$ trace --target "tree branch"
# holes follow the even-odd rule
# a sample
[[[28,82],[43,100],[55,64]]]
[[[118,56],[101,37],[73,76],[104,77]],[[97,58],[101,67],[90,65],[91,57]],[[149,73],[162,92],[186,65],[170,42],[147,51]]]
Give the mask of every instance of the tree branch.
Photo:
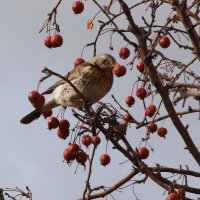
[[[132,178],[138,174],[140,172],[136,169],[135,169],[131,171],[127,176],[123,178],[108,189],[103,192],[101,192],[91,195],[87,198],[83,198],[85,199],[82,198],[78,200],[88,200],[100,198],[104,198],[106,196],[119,188],[126,183]]]
[[[4,191],[1,187],[0,190],[0,200],[4,200],[4,198],[3,191]]]
[[[174,125],[183,139],[188,149],[198,164],[200,165],[200,154],[198,150],[190,136],[188,132],[177,115],[175,110],[169,97],[168,92],[162,84],[158,76],[158,73],[154,66],[150,57],[148,57],[148,51],[145,38],[140,36],[144,34],[140,31],[140,30],[135,24],[131,15],[128,7],[126,3],[122,0],[118,0],[121,5],[124,12],[127,18],[127,19],[130,23],[133,30],[132,31],[136,37],[140,46],[139,52],[141,57],[145,64],[148,68],[150,77],[152,82],[161,96],[166,109]]]

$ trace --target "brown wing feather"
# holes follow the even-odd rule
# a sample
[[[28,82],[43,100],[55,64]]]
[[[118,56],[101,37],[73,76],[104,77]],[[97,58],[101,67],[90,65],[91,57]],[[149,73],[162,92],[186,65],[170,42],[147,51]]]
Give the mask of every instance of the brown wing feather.
[[[64,84],[66,82],[64,80],[61,80],[57,81],[54,85],[50,86],[47,90],[42,93],[42,95],[51,94],[54,90],[54,89],[60,85]]]
[[[68,80],[71,81],[76,78],[80,76],[81,72],[81,68],[83,68],[84,67],[92,64],[85,62],[77,66],[67,74],[63,77],[70,79]],[[61,85],[66,83],[65,81],[61,79],[61,80],[58,81],[47,89],[47,90],[42,93],[42,95],[51,94],[54,90],[57,87]]]

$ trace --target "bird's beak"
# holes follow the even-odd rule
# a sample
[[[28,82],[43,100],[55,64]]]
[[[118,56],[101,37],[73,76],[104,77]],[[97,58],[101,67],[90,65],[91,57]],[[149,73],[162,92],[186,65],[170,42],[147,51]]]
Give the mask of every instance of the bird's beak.
[[[117,64],[118,66],[118,63],[117,63],[115,63],[111,65],[112,70]]]

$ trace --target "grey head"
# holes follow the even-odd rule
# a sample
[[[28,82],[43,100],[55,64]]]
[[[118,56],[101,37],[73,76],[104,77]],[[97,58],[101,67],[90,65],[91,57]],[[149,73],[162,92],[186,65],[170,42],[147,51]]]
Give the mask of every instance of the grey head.
[[[88,62],[99,67],[103,69],[113,69],[116,64],[116,61],[114,57],[109,54],[101,53],[103,54],[100,54],[87,61]]]

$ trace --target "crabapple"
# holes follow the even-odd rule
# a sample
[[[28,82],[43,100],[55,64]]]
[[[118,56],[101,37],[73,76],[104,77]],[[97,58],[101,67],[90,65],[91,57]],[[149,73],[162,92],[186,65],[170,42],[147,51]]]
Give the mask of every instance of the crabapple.
[[[111,159],[110,160],[110,156],[107,154],[102,154],[100,157],[100,161],[101,165],[105,166],[109,164]]]
[[[157,132],[160,137],[165,137],[165,136],[167,133],[167,129],[163,127],[159,127],[161,128],[158,128]]]
[[[149,154],[149,150],[145,147],[141,147],[138,149],[138,153],[141,159],[145,159],[148,158]]]
[[[159,43],[162,48],[168,48],[170,45],[170,39],[166,36],[164,36],[160,38]]]
[[[99,136],[93,136],[92,139],[92,143],[96,146],[100,144],[101,142],[101,140]]]
[[[136,96],[140,98],[141,99],[145,99],[143,98],[147,97],[147,92],[145,88],[141,87],[142,88],[138,88],[136,91]]]
[[[116,65],[115,66],[113,70],[113,73],[118,77],[124,76],[126,74],[126,70],[125,66],[123,66],[118,64]]]
[[[90,135],[83,135],[81,140],[82,144],[86,146],[87,147],[92,143],[92,139]]]
[[[78,14],[82,13],[82,12],[84,9],[84,4],[80,1],[75,1],[72,6],[72,11],[73,9],[74,14]]]
[[[130,55],[130,51],[127,47],[123,47],[119,50],[119,54],[120,58],[125,59],[127,59]]]
[[[48,120],[48,127],[50,130],[53,129],[57,128],[59,125],[59,120],[55,117],[50,117]]]
[[[44,40],[44,45],[49,48],[52,48],[51,40],[51,36],[47,36]]]
[[[53,34],[55,35],[51,36],[51,43],[52,47],[58,47],[62,46],[63,42],[63,40],[62,36],[58,34]]]
[[[144,63],[145,62],[141,61],[137,63],[137,68],[142,74],[144,71]]]
[[[135,102],[135,100],[133,96],[128,96],[127,98],[126,96],[125,102],[130,108]]]

